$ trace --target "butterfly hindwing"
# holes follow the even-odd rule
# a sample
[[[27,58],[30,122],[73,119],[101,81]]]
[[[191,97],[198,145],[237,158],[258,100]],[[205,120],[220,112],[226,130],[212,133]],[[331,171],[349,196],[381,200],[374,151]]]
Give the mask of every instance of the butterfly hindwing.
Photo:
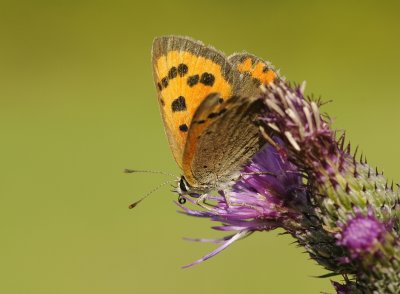
[[[186,144],[183,156],[183,170],[185,174],[186,179],[193,187],[199,181],[196,179],[192,169],[192,162],[197,156],[197,141],[201,138],[202,134],[206,133],[211,124],[220,116],[227,110],[226,104],[221,98],[220,93],[211,93],[205,98],[199,106],[194,114],[190,127],[190,131],[187,138],[187,144]]]
[[[242,83],[247,85],[244,91],[240,92],[244,96],[252,96],[256,95],[260,93],[260,85],[266,86],[275,80],[278,76],[276,72],[271,64],[249,53],[244,52],[242,53],[237,53],[233,54],[228,57],[228,61],[232,64],[232,67],[240,73],[242,77]]]
[[[258,99],[254,98],[234,96],[221,105],[217,103],[219,96],[210,96],[204,106],[204,110],[199,109],[198,117],[206,118],[207,127],[203,128],[193,120],[194,124],[188,138],[188,142],[196,144],[187,144],[184,154],[195,154],[195,156],[184,156],[187,160],[184,164],[185,169],[190,170],[190,177],[193,177],[193,182],[200,186],[206,186],[212,184],[229,182],[235,174],[265,143],[263,139],[259,134],[259,128],[257,122],[258,116],[262,107],[262,101]]]

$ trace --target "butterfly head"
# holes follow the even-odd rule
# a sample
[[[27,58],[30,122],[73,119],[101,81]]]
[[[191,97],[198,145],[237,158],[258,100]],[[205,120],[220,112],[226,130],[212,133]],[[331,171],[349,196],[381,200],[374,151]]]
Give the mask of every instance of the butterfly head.
[[[196,191],[196,189],[191,186],[188,182],[184,176],[180,176],[182,177],[179,179],[178,185],[176,189],[176,192],[180,195],[187,195],[194,198],[199,198],[201,195],[200,191]]]

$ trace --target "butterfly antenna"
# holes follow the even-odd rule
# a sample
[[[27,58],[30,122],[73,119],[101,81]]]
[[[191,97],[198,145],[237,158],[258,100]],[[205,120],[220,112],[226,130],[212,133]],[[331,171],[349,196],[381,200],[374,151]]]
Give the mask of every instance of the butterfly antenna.
[[[138,200],[133,203],[129,205],[129,209],[135,208],[137,205],[153,193],[160,189],[162,187],[176,180],[170,180],[161,184],[148,192]]]
[[[175,175],[168,173],[160,171],[146,170],[138,170],[130,169],[126,169],[125,168],[124,173],[145,173],[162,174],[167,176],[171,176],[176,178],[179,176]]]

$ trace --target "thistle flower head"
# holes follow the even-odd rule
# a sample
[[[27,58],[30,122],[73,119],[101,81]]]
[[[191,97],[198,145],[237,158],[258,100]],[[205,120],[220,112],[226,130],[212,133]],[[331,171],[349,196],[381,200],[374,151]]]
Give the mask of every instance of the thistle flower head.
[[[399,231],[383,224],[395,224],[399,222],[398,204],[400,200],[400,192],[394,190],[385,177],[370,167],[362,156],[357,161],[356,157],[357,149],[352,155],[350,145],[344,149],[344,135],[337,139],[336,134],[331,128],[330,120],[320,114],[319,104],[304,97],[301,87],[292,87],[279,80],[265,91],[266,114],[264,119],[270,128],[283,140],[287,147],[289,160],[307,175],[310,201],[313,205],[307,215],[311,214],[313,218],[305,217],[314,221],[300,223],[305,233],[294,235],[316,261],[328,269],[340,274],[355,274],[357,284],[351,288],[357,288],[358,293],[397,293],[400,288],[400,264]],[[347,264],[342,263],[347,260]]]
[[[384,241],[384,236],[387,231],[385,225],[375,218],[373,214],[364,215],[358,212],[354,217],[349,218],[346,224],[342,225],[342,232],[337,234],[336,237],[338,239],[337,244],[346,247],[349,251],[352,258],[356,258],[361,256],[365,253],[371,254],[377,250],[377,245]]]
[[[239,209],[245,205],[245,207],[251,207],[259,212],[253,216],[256,218],[277,220],[285,217],[295,218],[297,213],[291,207],[290,203],[295,202],[301,203],[305,201],[305,187],[302,182],[302,177],[297,168],[289,162],[282,151],[284,147],[283,143],[276,137],[277,146],[266,145],[258,154],[256,154],[249,164],[242,169],[240,178],[235,184],[227,197],[232,206],[232,213],[234,214],[235,207]]]
[[[370,167],[362,156],[359,161],[351,152],[350,145],[344,149],[344,135],[337,139],[336,132],[331,129],[330,121],[320,113],[320,104],[304,97],[302,87],[292,87],[280,79],[268,86],[260,98],[264,103],[262,122],[266,130],[263,134],[269,143],[264,149],[260,151],[242,171],[242,175],[232,187],[216,196],[207,196],[208,200],[215,201],[205,210],[198,210],[181,207],[187,215],[205,217],[223,223],[213,229],[225,231],[236,231],[233,235],[217,240],[195,239],[199,241],[210,241],[222,243],[221,247],[191,265],[209,258],[227,247],[235,241],[257,231],[271,230],[278,227],[282,227],[295,238],[299,245],[304,246],[309,255],[321,265],[337,274],[354,275],[355,282],[346,279],[345,285],[334,284],[338,293],[400,293],[400,238],[399,234],[400,214],[399,210],[400,192],[394,190],[385,177]]]

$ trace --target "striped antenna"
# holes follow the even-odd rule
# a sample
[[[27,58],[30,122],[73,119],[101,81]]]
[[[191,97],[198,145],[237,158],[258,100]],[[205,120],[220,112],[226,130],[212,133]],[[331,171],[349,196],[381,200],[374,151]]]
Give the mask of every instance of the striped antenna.
[[[144,200],[153,193],[160,189],[162,187],[176,180],[174,179],[175,180],[170,180],[163,183],[156,187],[150,191],[148,192],[138,200],[129,205],[129,209],[135,208],[138,204]]]
[[[168,173],[160,171],[146,170],[138,170],[130,169],[126,169],[125,168],[124,173],[145,173],[162,174],[167,176],[171,176],[176,178],[179,176],[175,175]]]

